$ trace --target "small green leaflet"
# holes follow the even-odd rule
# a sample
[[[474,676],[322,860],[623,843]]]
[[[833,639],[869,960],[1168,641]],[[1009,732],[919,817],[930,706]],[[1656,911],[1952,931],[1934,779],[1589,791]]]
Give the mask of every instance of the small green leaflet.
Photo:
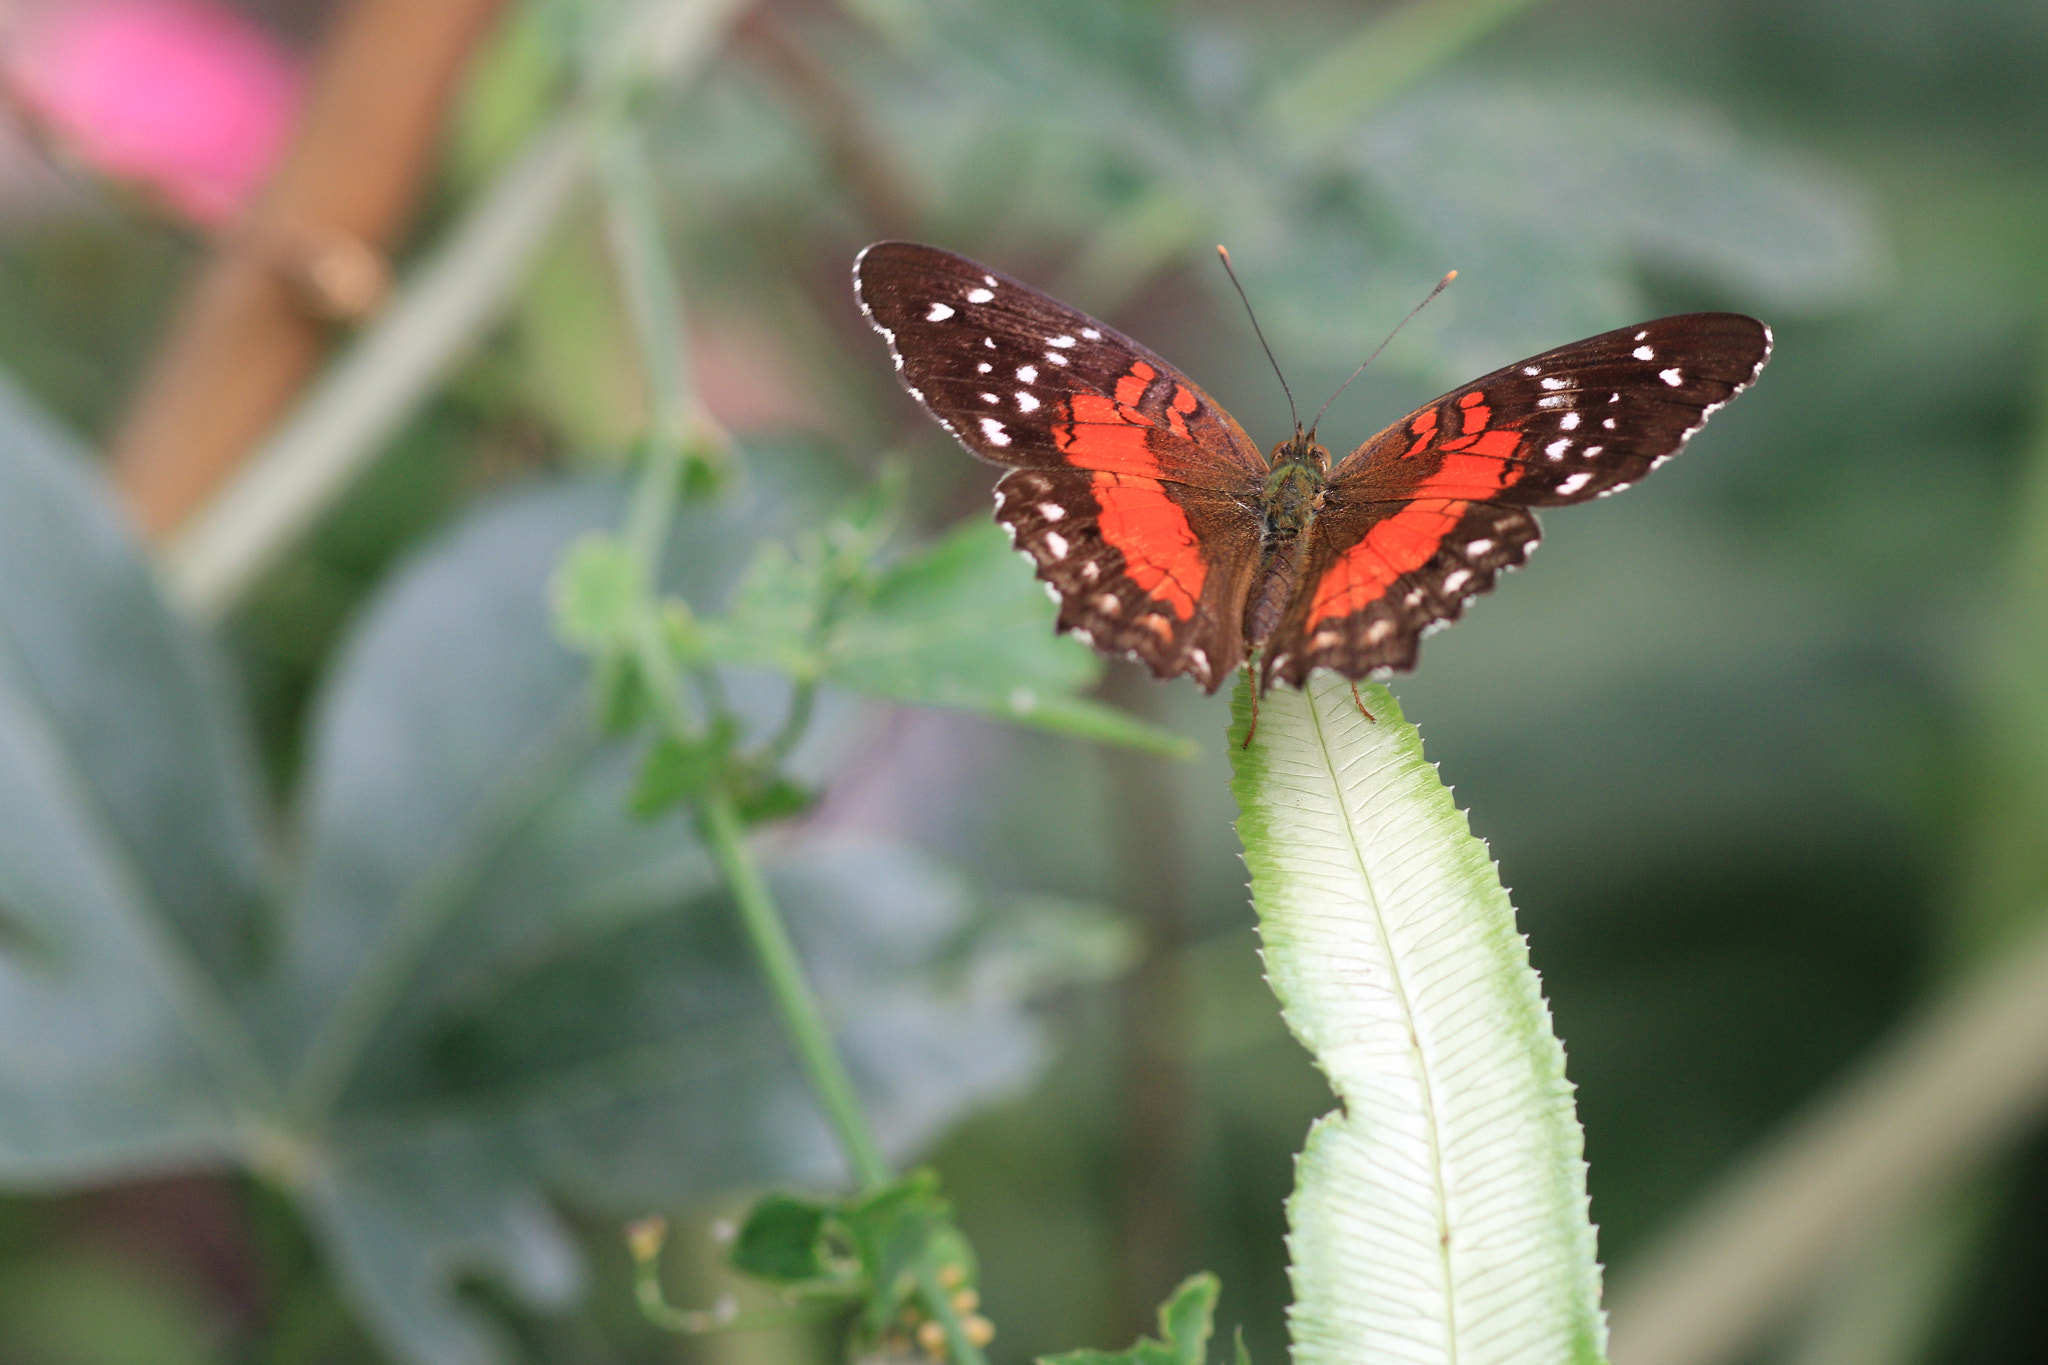
[[[1036,1365],[1203,1365],[1213,1327],[1213,1312],[1221,1288],[1215,1275],[1205,1272],[1186,1278],[1159,1309],[1161,1339],[1142,1338],[1124,1351],[1081,1349],[1040,1358]],[[1250,1365],[1240,1337],[1236,1346],[1236,1365]]]
[[[771,667],[792,676],[898,702],[974,711],[1056,733],[1184,757],[1189,749],[1183,738],[1074,693],[1094,685],[1102,665],[1083,644],[1054,635],[1052,607],[997,527],[982,521],[957,528],[932,546],[861,577],[837,574],[826,537],[793,547],[764,541],[724,621],[706,632],[707,656],[720,662]]]

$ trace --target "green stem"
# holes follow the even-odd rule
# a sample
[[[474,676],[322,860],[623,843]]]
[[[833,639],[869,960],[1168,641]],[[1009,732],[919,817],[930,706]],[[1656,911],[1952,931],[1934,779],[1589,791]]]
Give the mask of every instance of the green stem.
[[[760,962],[793,1047],[828,1120],[836,1132],[860,1186],[871,1191],[887,1184],[891,1177],[815,997],[808,984],[782,918],[745,845],[744,827],[730,797],[720,792],[704,801],[703,822],[711,848],[738,906],[744,926]]]
[[[807,680],[796,684],[783,725],[762,752],[761,761],[764,767],[779,768],[801,740],[814,713],[817,685],[815,681]]]
[[[948,1292],[940,1282],[935,1268],[927,1263],[920,1272],[918,1281],[921,1299],[944,1333],[948,1349],[948,1365],[984,1365],[984,1359],[980,1351],[970,1340]]]
[[[680,287],[666,251],[656,191],[637,129],[622,116],[596,133],[601,142],[596,158],[605,195],[609,233],[627,307],[632,319],[650,402],[646,462],[629,506],[624,539],[652,583],[680,490],[682,472],[698,424],[697,406],[689,385],[690,368]]]

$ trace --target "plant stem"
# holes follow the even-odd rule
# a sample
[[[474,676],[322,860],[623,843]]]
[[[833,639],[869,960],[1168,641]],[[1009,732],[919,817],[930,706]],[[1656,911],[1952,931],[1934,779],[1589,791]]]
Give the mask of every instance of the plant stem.
[[[681,291],[664,242],[656,190],[637,128],[622,112],[593,132],[599,143],[596,158],[606,203],[609,234],[627,308],[633,322],[649,403],[646,462],[632,496],[623,538],[652,583],[680,489],[682,470],[703,420],[690,387],[691,367],[682,319]]]
[[[984,1365],[984,1360],[979,1350],[966,1335],[965,1328],[944,1285],[940,1283],[936,1270],[928,1263],[919,1273],[920,1299],[944,1332],[950,1365]]]
[[[838,1138],[861,1188],[872,1190],[887,1184],[891,1177],[808,981],[779,912],[746,847],[743,825],[729,795],[718,793],[705,800],[701,813],[709,844],[739,908],[742,922],[760,962],[790,1039],[813,1090]]]

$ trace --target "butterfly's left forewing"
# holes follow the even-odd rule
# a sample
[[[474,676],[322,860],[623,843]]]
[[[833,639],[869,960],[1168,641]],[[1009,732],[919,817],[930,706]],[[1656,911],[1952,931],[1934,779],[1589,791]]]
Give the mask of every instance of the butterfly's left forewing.
[[[1259,519],[1252,509],[1266,464],[1242,429],[1194,383],[1164,360],[1106,325],[964,257],[913,243],[885,242],[869,247],[855,263],[856,292],[868,317],[887,340],[905,385],[919,402],[974,455],[1010,469],[996,485],[997,515],[1061,603],[1060,626],[1111,652],[1131,652],[1162,676],[1186,672],[1211,691],[1243,660],[1242,606],[1258,559]]]
[[[1623,488],[1678,451],[1711,413],[1756,379],[1771,350],[1771,332],[1757,320],[1734,314],[1691,314],[1615,330],[1508,366],[1438,398],[1361,445],[1335,469],[1303,548],[1302,566],[1288,610],[1265,647],[1261,685],[1283,680],[1298,687],[1315,667],[1330,667],[1353,678],[1412,666],[1421,634],[1460,615],[1467,600],[1491,588],[1499,572],[1523,564],[1540,536],[1532,508],[1582,501]]]

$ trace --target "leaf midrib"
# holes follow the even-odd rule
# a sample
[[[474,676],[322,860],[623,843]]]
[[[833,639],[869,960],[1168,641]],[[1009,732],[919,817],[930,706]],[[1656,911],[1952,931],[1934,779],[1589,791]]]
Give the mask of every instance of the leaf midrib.
[[[1347,790],[1325,728],[1320,697],[1307,696],[1308,708],[1317,746],[1329,774],[1347,842],[1366,892],[1373,929],[1380,942],[1392,986],[1406,1026],[1419,1086],[1430,1151],[1430,1166],[1438,1231],[1439,1259],[1443,1276],[1446,1359],[1454,1365],[1458,1357],[1458,1326],[1448,1207],[1442,1153],[1441,1122],[1431,1070],[1415,1024],[1415,1013],[1382,909],[1380,897],[1365,850],[1358,837],[1358,825],[1347,798]],[[1343,1097],[1349,1117],[1351,1098],[1346,1093]]]

